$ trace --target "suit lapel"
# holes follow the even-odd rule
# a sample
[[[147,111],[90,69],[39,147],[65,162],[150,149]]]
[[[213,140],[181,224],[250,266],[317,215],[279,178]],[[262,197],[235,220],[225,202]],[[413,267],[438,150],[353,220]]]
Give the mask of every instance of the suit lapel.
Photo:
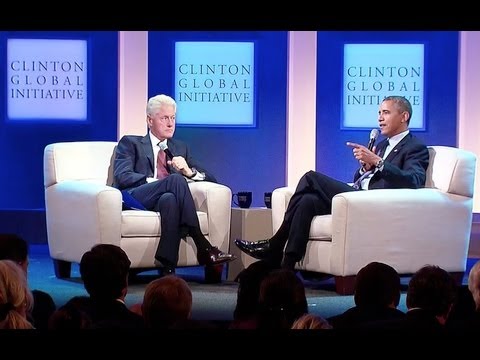
[[[175,143],[173,139],[167,139],[167,144],[168,148],[171,152],[173,156],[175,156],[182,155],[178,153],[178,150]],[[170,173],[174,173],[177,172],[173,166],[169,165],[168,164],[169,171]]]
[[[149,135],[148,134],[142,138],[141,142],[143,147],[144,153],[145,153],[152,171],[152,174],[154,174],[154,157],[153,150],[150,139]]]
[[[398,153],[400,153],[402,148],[406,145],[409,140],[411,139],[412,135],[409,133],[392,149],[385,160],[386,160],[390,161],[396,157]]]

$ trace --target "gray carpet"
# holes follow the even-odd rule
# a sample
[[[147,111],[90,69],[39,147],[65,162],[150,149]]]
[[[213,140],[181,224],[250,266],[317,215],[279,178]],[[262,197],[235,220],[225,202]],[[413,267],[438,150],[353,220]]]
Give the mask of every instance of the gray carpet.
[[[186,280],[192,289],[193,297],[193,305],[192,318],[201,320],[228,321],[232,319],[236,301],[237,283],[225,280],[218,284],[207,284],[203,282],[203,267],[177,268],[177,274]],[[48,245],[30,245],[29,283],[31,288],[45,291],[52,295],[57,306],[64,304],[71,297],[79,295],[86,295],[78,270],[78,264],[72,264],[72,277],[66,280],[57,279],[54,274],[53,264],[48,252]],[[318,314],[324,317],[329,317],[340,313],[354,305],[352,296],[340,296],[335,293],[333,279],[319,280],[304,280],[307,298],[310,312]],[[126,298],[127,306],[141,302],[146,284],[158,276],[155,270],[141,274],[129,285],[129,292]],[[403,293],[399,307],[401,311],[406,311],[405,300],[405,293]],[[476,259],[469,259],[467,270],[471,267]],[[405,288],[408,283],[409,278],[405,278],[401,280]],[[226,279],[225,272],[222,279]]]

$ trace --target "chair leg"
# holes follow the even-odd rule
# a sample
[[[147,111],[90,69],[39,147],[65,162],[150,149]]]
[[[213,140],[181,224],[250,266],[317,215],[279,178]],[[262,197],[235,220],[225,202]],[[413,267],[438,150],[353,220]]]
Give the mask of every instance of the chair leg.
[[[214,265],[212,266],[208,265],[204,267],[205,281],[207,283],[220,283],[222,280],[222,276],[223,272],[224,264],[217,264],[219,265]]]
[[[350,275],[352,276],[335,276],[335,282],[336,292],[341,295],[350,295],[354,294],[355,281],[356,277],[355,275]]]
[[[71,274],[71,262],[69,262],[61,260],[53,259],[54,268],[55,276],[60,279],[66,278],[70,278]]]

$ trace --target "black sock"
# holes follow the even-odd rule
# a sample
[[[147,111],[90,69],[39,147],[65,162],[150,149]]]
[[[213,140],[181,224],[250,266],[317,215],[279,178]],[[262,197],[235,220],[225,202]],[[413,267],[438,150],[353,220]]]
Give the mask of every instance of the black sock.
[[[189,227],[189,234],[192,238],[197,248],[197,250],[209,250],[213,247],[212,246],[202,233],[199,227]]]
[[[270,239],[270,247],[273,253],[283,253],[283,250],[288,239],[290,225],[287,222],[283,221],[280,227],[277,231]]]
[[[159,256],[155,256],[155,259],[161,263],[161,266],[165,268],[173,269],[177,266],[175,264],[163,257]]]
[[[282,269],[295,270],[295,265],[297,262],[297,261],[294,256],[293,256],[289,254],[285,254],[281,264]]]

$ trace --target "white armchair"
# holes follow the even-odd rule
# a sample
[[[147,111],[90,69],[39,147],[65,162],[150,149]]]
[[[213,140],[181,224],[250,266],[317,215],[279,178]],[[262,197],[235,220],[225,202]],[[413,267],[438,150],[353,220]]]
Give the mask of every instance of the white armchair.
[[[333,275],[337,294],[353,294],[356,273],[369,262],[380,261],[393,266],[399,274],[407,275],[412,274],[425,264],[435,264],[450,272],[460,283],[465,271],[471,229],[476,156],[470,152],[456,148],[443,146],[429,146],[430,162],[427,172],[426,188],[418,189],[388,189],[341,193],[333,198],[331,215],[316,216],[312,221],[306,255],[297,265],[297,269]],[[280,226],[289,201],[295,189],[291,187],[274,189],[272,196],[272,222],[274,234]]]
[[[44,151],[44,178],[47,230],[49,251],[55,267],[55,273],[58,278],[70,277],[71,263],[79,263],[83,254],[96,244],[105,243],[118,245],[126,252],[131,262],[132,271],[139,272],[154,268],[154,256],[161,232],[159,212],[136,210],[122,210],[122,196],[119,190],[111,186],[113,178],[113,164],[116,142],[96,141],[88,142],[66,142],[47,145]],[[228,252],[229,244],[231,205],[231,191],[227,186],[210,182],[194,182],[189,184],[195,203],[202,232],[212,244],[224,252]],[[187,237],[180,245],[178,266],[198,266],[195,247],[191,238]],[[219,273],[206,268],[206,277]],[[218,281],[220,278],[207,280]]]

